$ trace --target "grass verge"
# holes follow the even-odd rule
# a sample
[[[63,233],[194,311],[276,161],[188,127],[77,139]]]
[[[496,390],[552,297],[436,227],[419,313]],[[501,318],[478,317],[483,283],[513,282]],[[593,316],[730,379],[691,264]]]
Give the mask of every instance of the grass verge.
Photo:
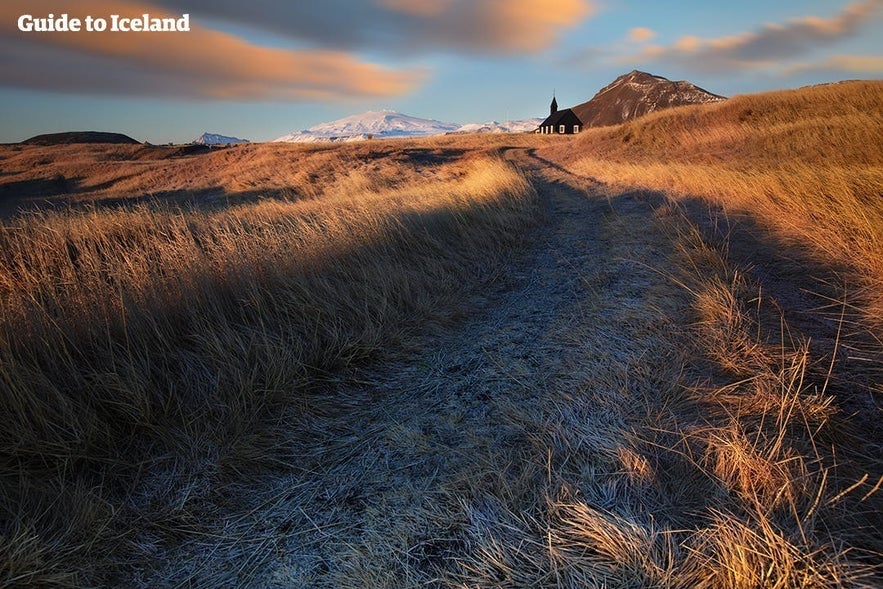
[[[214,210],[185,210],[142,204],[131,208],[32,213],[6,221],[0,229],[0,377],[4,428],[0,435],[1,585],[77,586],[115,583],[119,572],[149,555],[151,547],[136,545],[134,530],[148,521],[162,543],[199,530],[200,502],[227,481],[287,458],[285,424],[273,422],[281,407],[309,409],[311,392],[324,375],[404,340],[409,330],[426,321],[443,321],[455,315],[466,291],[498,274],[501,260],[518,244],[517,229],[530,226],[536,212],[533,189],[515,169],[497,158],[479,157],[444,163],[445,173],[407,187],[373,184],[367,176],[333,184],[328,191],[303,201],[270,200]]]

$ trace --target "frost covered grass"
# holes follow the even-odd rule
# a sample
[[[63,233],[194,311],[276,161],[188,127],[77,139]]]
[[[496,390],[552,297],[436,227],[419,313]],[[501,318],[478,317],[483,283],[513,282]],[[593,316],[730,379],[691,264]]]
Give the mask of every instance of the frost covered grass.
[[[311,391],[338,368],[365,360],[388,346],[399,346],[423,322],[446,322],[460,311],[466,293],[496,276],[500,262],[518,245],[517,230],[533,223],[535,193],[517,169],[488,154],[426,159],[413,166],[392,159],[349,166],[344,151],[325,150],[318,154],[328,166],[307,159],[306,170],[286,169],[289,179],[321,172],[323,182],[303,186],[303,195],[197,209],[153,202],[121,207],[93,207],[33,212],[6,220],[0,227],[0,387],[3,429],[0,439],[0,585],[75,586],[117,583],[119,570],[150,559],[154,549],[198,528],[200,502],[230,480],[290,457],[291,433],[279,417],[292,408],[309,407]],[[281,163],[273,145],[260,161]],[[249,164],[232,158],[233,171]],[[165,185],[186,181],[174,174]],[[239,155],[262,152],[253,145]],[[156,534],[145,542],[145,525]]]

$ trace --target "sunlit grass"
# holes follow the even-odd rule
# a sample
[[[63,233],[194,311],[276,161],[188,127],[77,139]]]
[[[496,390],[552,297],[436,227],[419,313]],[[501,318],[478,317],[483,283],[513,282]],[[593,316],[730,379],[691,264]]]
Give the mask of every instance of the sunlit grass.
[[[756,95],[737,96],[724,103],[659,112],[623,126],[589,131],[581,135],[568,154],[560,154],[574,171],[620,186],[638,186],[665,191],[671,195],[707,198],[731,211],[747,212],[792,245],[804,248],[826,261],[853,269],[869,320],[883,316],[883,145],[883,82],[844,82],[844,83]]]

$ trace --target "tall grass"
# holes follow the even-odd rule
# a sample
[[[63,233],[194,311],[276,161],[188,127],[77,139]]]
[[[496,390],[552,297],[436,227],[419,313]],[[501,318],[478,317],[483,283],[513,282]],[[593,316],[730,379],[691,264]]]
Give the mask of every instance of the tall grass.
[[[882,545],[878,531],[882,501],[878,493],[881,474],[876,442],[843,439],[849,416],[839,415],[837,399],[827,393],[825,375],[818,375],[809,366],[822,360],[811,355],[807,341],[773,341],[760,315],[776,310],[759,299],[758,286],[726,256],[726,244],[717,245],[697,231],[685,213],[679,212],[665,222],[673,238],[679,272],[668,277],[691,295],[695,323],[682,337],[681,345],[690,350],[692,369],[702,368],[703,380],[689,385],[689,377],[659,385],[659,396],[631,399],[636,417],[631,423],[584,430],[584,417],[559,428],[570,440],[570,447],[591,446],[592,451],[569,451],[563,460],[578,474],[593,453],[603,452],[614,465],[594,470],[586,480],[549,464],[546,527],[533,533],[548,535],[548,561],[537,558],[531,566],[544,569],[544,586],[695,587],[713,589],[874,587],[880,582]],[[511,561],[495,566],[511,579],[522,573],[522,565]],[[627,391],[617,391],[609,403],[621,403]],[[632,379],[641,380],[639,369],[632,369]],[[536,552],[543,543],[536,537]]]
[[[776,233],[785,243],[806,249],[823,260],[852,269],[868,319],[879,326],[883,312],[883,142],[883,81],[860,81],[735,97],[723,103],[660,112],[615,128],[592,130],[579,137],[568,153],[551,151],[553,159],[565,161],[573,171],[621,186],[638,186],[667,192],[672,195],[708,198],[730,211],[746,212]]]
[[[793,340],[771,332],[763,314],[778,315],[779,309],[763,300],[762,288],[726,256],[727,243],[716,245],[695,228],[685,213],[669,224],[678,228],[676,242],[683,272],[677,281],[691,292],[696,319],[693,338],[717,373],[708,384],[692,387],[689,396],[698,406],[697,418],[681,418],[669,426],[682,440],[671,446],[714,483],[719,493],[697,521],[700,525],[684,540],[686,585],[700,587],[866,587],[880,580],[879,554],[883,547],[875,531],[881,502],[874,482],[880,474],[872,435],[866,442],[844,436],[851,416],[842,415],[839,400],[827,390],[835,363],[812,355],[808,340]],[[827,373],[811,367],[826,362]]]
[[[501,160],[484,157],[449,163],[437,177],[405,188],[357,176],[338,178],[328,190],[308,200],[270,200],[214,210],[177,209],[153,204],[128,208],[36,212],[7,221],[0,229],[0,387],[3,427],[0,437],[0,584],[77,585],[108,582],[113,571],[139,551],[127,543],[132,525],[148,519],[171,535],[190,526],[188,506],[227,479],[279,459],[278,416],[285,407],[310,406],[310,392],[326,373],[370,356],[402,339],[422,321],[444,321],[457,312],[461,292],[495,276],[498,261],[517,245],[516,230],[528,226],[536,213],[532,188],[516,170]]]
[[[638,496],[622,492],[607,503],[562,492],[551,504],[550,551],[556,558],[554,573],[571,586],[589,585],[753,588],[758,587],[874,587],[880,585],[881,470],[878,417],[879,363],[871,360],[858,367],[841,361],[852,330],[880,337],[883,313],[883,143],[883,82],[850,82],[791,91],[736,97],[724,103],[659,112],[618,127],[588,130],[565,145],[543,148],[540,155],[576,173],[610,183],[617,189],[662,190],[670,199],[656,213],[671,232],[679,270],[668,277],[692,296],[692,326],[685,344],[693,371],[682,389],[663,393],[660,412],[648,403],[646,422],[634,424],[619,452],[621,467]],[[790,330],[777,303],[749,269],[728,258],[731,241],[702,231],[695,209],[719,218],[704,221],[737,233],[737,218],[748,215],[786,253],[799,251],[842,273],[852,287],[845,303],[863,310],[863,317],[844,320],[835,340],[826,329],[801,327]],[[698,198],[717,207],[686,207]],[[880,358],[863,348],[857,357]]]

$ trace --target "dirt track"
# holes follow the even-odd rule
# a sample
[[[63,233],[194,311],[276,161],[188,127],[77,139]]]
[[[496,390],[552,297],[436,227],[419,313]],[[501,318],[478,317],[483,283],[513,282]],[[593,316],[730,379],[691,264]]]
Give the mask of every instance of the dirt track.
[[[147,531],[139,542],[149,557],[136,582],[144,585],[292,587],[490,587],[715,586],[731,569],[720,558],[742,559],[745,543],[728,551],[747,525],[755,557],[772,546],[800,559],[828,558],[814,535],[797,543],[789,529],[807,530],[804,499],[836,495],[867,471],[852,472],[826,490],[826,474],[799,466],[823,464],[824,458],[807,452],[813,441],[797,435],[783,446],[782,408],[800,412],[795,420],[817,434],[828,420],[827,375],[788,368],[801,352],[766,346],[747,306],[776,314],[786,310],[757,296],[774,254],[759,259],[752,279],[726,259],[725,249],[704,242],[715,237],[717,218],[704,209],[709,227],[700,230],[663,199],[647,193],[618,193],[570,174],[522,149],[505,154],[532,180],[544,211],[521,252],[482,293],[465,292],[467,316],[451,325],[427,327],[403,349],[388,349],[374,362],[330,375],[278,420],[291,432],[278,468],[213,491],[195,532],[172,546],[158,544]],[[726,340],[706,342],[697,337],[697,301],[724,289],[723,319],[704,332]],[[770,484],[772,506],[784,492],[802,493],[793,503],[771,510],[783,532],[749,513],[758,500],[757,484]],[[786,558],[757,561],[757,579],[785,578],[799,570]],[[876,525],[859,504],[851,504],[843,521],[846,532]],[[825,322],[813,332],[822,349],[834,348],[838,326]],[[738,256],[758,246],[744,234],[726,236]],[[726,364],[746,350],[763,361],[731,365]],[[692,272],[702,283],[694,292],[682,279]],[[847,419],[832,427],[837,436],[845,435]],[[752,402],[774,404],[756,415]],[[709,354],[723,342],[721,363]],[[872,457],[872,442],[854,445]],[[739,324],[727,324],[730,312],[739,313]],[[797,576],[785,586],[803,586]]]
[[[569,493],[600,505],[622,504],[628,475],[621,466],[630,430],[648,425],[647,408],[658,405],[677,388],[682,364],[674,321],[688,306],[686,294],[665,277],[669,241],[656,226],[654,211],[645,199],[623,194],[606,198],[598,189],[519,151],[509,156],[533,179],[545,213],[522,257],[513,261],[509,274],[481,296],[469,317],[452,330],[434,330],[414,349],[396,352],[371,367],[336,377],[288,417],[297,463],[281,466],[279,474],[226,489],[219,506],[217,536],[200,536],[161,552],[168,565],[164,571],[144,572],[147,583],[189,581],[199,586],[242,584],[276,587],[311,586],[409,586],[438,583],[501,582],[516,573],[515,584],[553,582],[557,564],[550,557],[551,543],[566,544],[567,538],[551,536],[550,505]],[[646,499],[635,495],[624,504],[647,504]]]

